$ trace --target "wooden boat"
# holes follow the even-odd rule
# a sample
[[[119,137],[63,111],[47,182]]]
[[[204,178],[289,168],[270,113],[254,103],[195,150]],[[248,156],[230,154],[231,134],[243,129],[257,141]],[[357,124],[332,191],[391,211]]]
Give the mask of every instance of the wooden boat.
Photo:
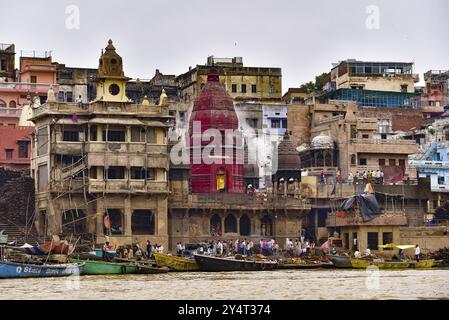
[[[210,256],[196,254],[194,257],[197,263],[200,270],[203,271],[219,272],[222,271],[257,271],[272,270],[278,268],[278,263],[274,261],[268,261],[260,260],[262,261],[252,260],[242,260],[233,258],[226,258]]]
[[[158,267],[167,267],[173,271],[198,271],[199,269],[197,263],[194,259],[191,259],[184,257],[175,256],[163,253],[154,253],[155,260]]]
[[[335,267],[340,268],[352,268],[351,259],[350,257],[346,256],[333,255],[329,255],[328,257]]]
[[[0,261],[0,278],[15,278],[38,277],[60,277],[64,276],[77,275],[81,274],[84,266],[82,262],[63,264],[46,264],[40,265],[36,264],[18,263],[12,262]]]
[[[88,260],[70,259],[70,261],[75,262],[81,262],[85,263],[82,273],[84,275],[95,275],[116,274],[132,274],[136,273],[136,265],[134,264],[117,263],[111,262],[100,261]]]
[[[48,253],[55,254],[70,254],[72,253],[74,248],[73,245],[71,245],[65,242],[59,242],[61,243],[53,242],[49,243],[40,244],[39,246],[40,250],[46,254],[50,254]]]
[[[425,269],[432,268],[434,263],[434,259],[430,260],[412,261],[397,261],[393,260],[373,259],[360,259],[350,258],[352,268],[359,269],[365,269],[370,266],[375,266],[381,269],[410,269],[408,268],[417,269]]]
[[[136,266],[136,272],[139,274],[150,274],[167,273],[170,269],[167,267],[154,267],[150,265],[137,263]]]

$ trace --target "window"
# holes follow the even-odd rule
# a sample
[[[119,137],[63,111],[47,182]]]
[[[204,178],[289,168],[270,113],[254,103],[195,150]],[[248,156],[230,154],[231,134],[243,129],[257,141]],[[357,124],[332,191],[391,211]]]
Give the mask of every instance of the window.
[[[30,82],[33,83],[37,83],[37,76],[31,76],[31,78]]]
[[[399,166],[404,169],[405,169],[405,161],[406,160],[402,159],[397,160],[399,161]]]
[[[13,153],[13,149],[5,149],[6,157],[7,160],[12,160]]]
[[[381,139],[385,140],[386,138],[387,140],[387,135],[385,134],[381,134]]]
[[[258,119],[256,118],[247,118],[246,121],[249,126],[253,128],[257,128]]]
[[[386,244],[392,244],[393,242],[393,233],[391,232],[383,232],[382,234],[383,242],[384,246]],[[394,248],[386,248],[383,250],[391,250]]]
[[[252,86],[251,84],[251,89],[252,93],[257,93],[257,87],[254,83]]]
[[[281,122],[281,127],[283,128],[287,128],[287,119],[282,119]]]
[[[349,233],[344,233],[343,236],[343,248],[346,249],[350,249],[349,244]]]
[[[368,139],[369,137],[369,135],[367,134],[363,134],[362,137],[364,139]]]
[[[143,167],[131,167],[131,179],[141,180],[145,179],[146,175],[146,169]]]
[[[179,117],[181,122],[184,122],[185,120],[185,112],[179,112]]]
[[[372,250],[378,250],[378,232],[368,232],[367,235],[367,247]]]
[[[64,93],[66,94],[66,102],[73,102],[73,97],[72,92],[68,92]]]
[[[124,179],[124,167],[109,167],[107,170],[107,179]]]
[[[20,141],[18,142],[19,148],[19,158],[28,158],[28,142],[26,141]]]
[[[79,131],[63,131],[63,141],[79,141]]]
[[[396,160],[394,159],[389,159],[389,165],[391,166],[395,166],[396,164]]]
[[[350,158],[350,162],[352,166],[355,166],[356,164],[356,155],[352,154]]]
[[[148,234],[155,234],[155,214],[150,210],[140,209],[138,210],[134,210],[132,214],[131,221],[131,229],[132,233],[137,235]]]
[[[443,176],[438,176],[438,184],[440,185],[444,185],[445,183],[445,177]]]
[[[109,131],[108,129],[107,140],[105,139],[106,137],[106,130],[103,131],[103,141],[118,142],[124,142],[125,140],[125,131],[123,130],[114,130],[110,129]]]
[[[365,158],[359,158],[359,165],[364,166],[368,165],[367,164],[367,159]]]
[[[7,70],[7,61],[6,59],[2,59],[0,65],[0,70],[5,71]]]
[[[401,84],[401,92],[403,93],[407,93],[408,84],[407,86],[407,84],[403,84],[402,86]]]
[[[64,102],[64,99],[65,93],[61,91],[62,92],[58,92],[58,102]]]
[[[225,233],[237,233],[237,221],[233,214],[229,214],[225,219],[224,229]]]
[[[275,92],[274,86],[272,85],[270,85],[269,88],[269,92],[270,94],[274,94]]]
[[[237,91],[237,85],[236,84],[232,84],[231,87],[233,89],[231,89],[233,93],[236,93]]]
[[[241,87],[241,91],[242,93],[246,93],[247,90],[246,85],[247,84],[242,84]]]
[[[16,101],[12,100],[11,102],[10,100],[9,107],[12,108],[16,108]]]
[[[271,122],[271,128],[280,128],[281,124],[281,123],[280,119],[272,119]]]
[[[385,159],[379,159],[378,162],[379,166],[385,166]]]

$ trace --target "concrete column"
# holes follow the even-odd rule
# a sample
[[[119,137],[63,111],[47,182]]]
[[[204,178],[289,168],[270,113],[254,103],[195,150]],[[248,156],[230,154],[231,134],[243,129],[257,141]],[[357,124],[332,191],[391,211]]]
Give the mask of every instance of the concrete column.
[[[125,141],[129,143],[130,141],[131,143],[131,126],[126,126],[125,137]]]
[[[103,137],[102,133],[103,129],[103,125],[99,124],[98,126],[97,124],[97,141],[102,141],[102,137]]]
[[[132,214],[131,205],[131,200],[130,196],[129,196],[124,199],[124,224],[123,228],[124,232],[124,235],[128,236],[132,236],[131,221]]]
[[[98,198],[96,202],[97,202],[96,211],[96,228],[97,242],[102,242],[103,230],[103,226],[104,210],[104,199],[102,198]]]

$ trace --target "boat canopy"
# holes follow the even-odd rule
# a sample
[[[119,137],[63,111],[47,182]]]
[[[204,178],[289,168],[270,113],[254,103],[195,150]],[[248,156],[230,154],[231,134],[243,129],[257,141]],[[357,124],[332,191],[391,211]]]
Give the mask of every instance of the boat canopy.
[[[407,249],[413,248],[416,246],[414,245],[401,245],[391,244],[388,244],[384,245],[380,245],[377,247],[382,248],[396,248],[404,250]]]

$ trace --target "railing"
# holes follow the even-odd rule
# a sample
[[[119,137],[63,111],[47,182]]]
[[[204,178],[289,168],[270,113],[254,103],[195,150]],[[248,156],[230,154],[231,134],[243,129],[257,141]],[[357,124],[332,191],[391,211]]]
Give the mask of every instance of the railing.
[[[52,87],[56,94],[59,90],[59,85],[55,84],[41,83],[35,83],[15,82],[1,82],[0,85],[0,91],[5,91],[28,92],[45,92],[45,93]]]
[[[20,108],[4,108],[0,107],[0,116],[9,116],[16,117],[20,116],[22,109]]]
[[[52,51],[31,50],[21,50],[20,52],[20,56],[26,58],[47,58],[51,57]]]
[[[351,143],[366,144],[371,144],[390,145],[416,145],[416,142],[413,140],[406,140],[386,139],[368,139],[359,138],[355,139],[351,139]]]
[[[5,50],[12,46],[14,44],[0,43],[0,50]]]
[[[419,160],[409,160],[409,164],[410,166],[419,167],[433,167],[444,168],[449,167],[449,161],[439,161]]]

